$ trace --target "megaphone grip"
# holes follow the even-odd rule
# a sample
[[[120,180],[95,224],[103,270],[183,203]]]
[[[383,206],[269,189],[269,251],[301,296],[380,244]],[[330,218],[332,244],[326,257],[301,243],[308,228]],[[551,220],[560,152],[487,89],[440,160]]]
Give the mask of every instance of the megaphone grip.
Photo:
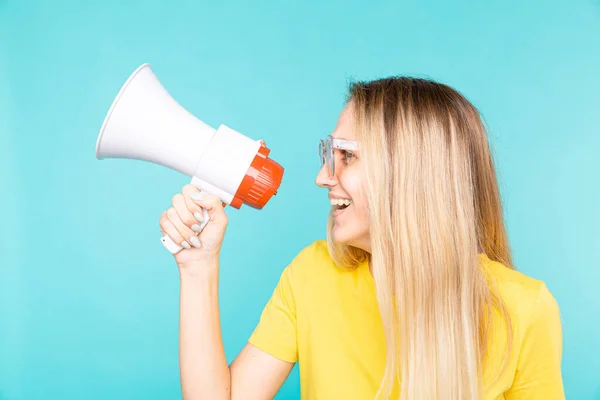
[[[161,238],[161,241],[165,247],[169,252],[173,254],[177,254],[182,248],[182,247],[178,245],[167,235],[166,235]]]
[[[161,239],[161,241],[165,247],[170,253],[175,254],[182,250],[182,247],[173,241],[170,236],[164,235]],[[209,222],[209,215],[207,209],[203,209],[203,215],[204,219],[200,226],[200,233]]]

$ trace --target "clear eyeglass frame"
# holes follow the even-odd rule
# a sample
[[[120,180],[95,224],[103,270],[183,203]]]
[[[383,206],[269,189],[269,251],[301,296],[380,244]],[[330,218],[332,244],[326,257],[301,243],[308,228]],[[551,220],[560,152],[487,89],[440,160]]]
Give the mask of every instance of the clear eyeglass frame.
[[[330,177],[335,176],[335,161],[334,152],[336,149],[352,151],[358,151],[358,142],[344,139],[340,139],[334,138],[330,135],[328,135],[325,140],[320,140],[319,147],[320,166],[327,165],[328,172]]]

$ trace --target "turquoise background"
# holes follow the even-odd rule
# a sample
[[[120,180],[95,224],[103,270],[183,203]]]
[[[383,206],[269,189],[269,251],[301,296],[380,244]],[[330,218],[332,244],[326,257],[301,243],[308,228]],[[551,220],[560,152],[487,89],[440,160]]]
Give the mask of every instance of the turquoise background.
[[[226,354],[231,361],[247,340],[283,268],[302,247],[323,236],[328,206],[326,192],[316,187],[317,141],[333,129],[350,80],[403,74],[432,77],[460,89],[482,112],[488,122],[498,164],[509,230],[518,267],[527,274],[545,281],[559,302],[564,320],[564,380],[568,399],[600,399],[600,277],[599,190],[600,104],[600,1],[338,1],[232,2],[182,1],[0,1],[0,359],[0,399],[174,399],[180,397],[177,345],[179,281],[175,263],[159,242],[158,217],[189,178],[157,165],[129,160],[95,160],[96,137],[106,112],[123,81],[140,64],[148,61],[163,84],[183,106],[214,127],[223,122],[253,138],[264,139],[286,171],[279,194],[262,211],[229,209],[230,223],[222,254],[221,307]],[[298,399],[299,386],[296,368],[277,399]]]

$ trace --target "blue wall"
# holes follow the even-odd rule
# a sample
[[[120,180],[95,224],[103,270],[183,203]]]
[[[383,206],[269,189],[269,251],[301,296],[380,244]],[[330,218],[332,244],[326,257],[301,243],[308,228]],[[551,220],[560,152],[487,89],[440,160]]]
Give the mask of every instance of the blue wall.
[[[287,172],[278,196],[263,210],[229,210],[230,224],[223,251],[221,297],[224,338],[229,361],[237,354],[251,332],[281,270],[303,246],[323,236],[329,201],[313,182],[318,167],[317,140],[333,129],[350,79],[369,79],[395,74],[426,75],[457,87],[481,109],[488,123],[497,158],[510,233],[518,267],[531,276],[545,280],[561,306],[564,322],[564,376],[568,399],[600,399],[600,296],[599,233],[600,111],[600,2],[596,0],[507,2],[427,1],[289,1],[268,5],[264,2],[150,1],[20,1],[0,0],[0,358],[0,399],[170,399],[180,396],[177,353],[178,275],[174,261],[159,242],[158,217],[189,178],[153,164],[124,160],[95,160],[94,150],[99,127],[118,88],[138,64],[149,62],[164,85],[181,104],[213,126],[224,123],[256,139],[263,138]],[[296,369],[278,399],[298,399],[298,378]]]

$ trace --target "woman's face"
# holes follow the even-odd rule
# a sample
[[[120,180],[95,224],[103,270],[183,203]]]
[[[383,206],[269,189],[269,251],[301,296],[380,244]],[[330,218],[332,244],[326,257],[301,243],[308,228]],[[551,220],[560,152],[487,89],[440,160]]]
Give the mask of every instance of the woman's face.
[[[329,189],[329,200],[332,205],[333,229],[332,233],[333,239],[336,243],[354,246],[370,252],[369,220],[364,188],[365,184],[364,172],[362,168],[359,151],[334,149],[333,154],[335,167],[333,176],[329,176],[329,170],[327,165],[323,165],[316,178],[316,185]],[[350,102],[342,111],[332,135],[333,139],[355,140],[352,113],[352,107]],[[348,202],[348,206],[341,210]]]

